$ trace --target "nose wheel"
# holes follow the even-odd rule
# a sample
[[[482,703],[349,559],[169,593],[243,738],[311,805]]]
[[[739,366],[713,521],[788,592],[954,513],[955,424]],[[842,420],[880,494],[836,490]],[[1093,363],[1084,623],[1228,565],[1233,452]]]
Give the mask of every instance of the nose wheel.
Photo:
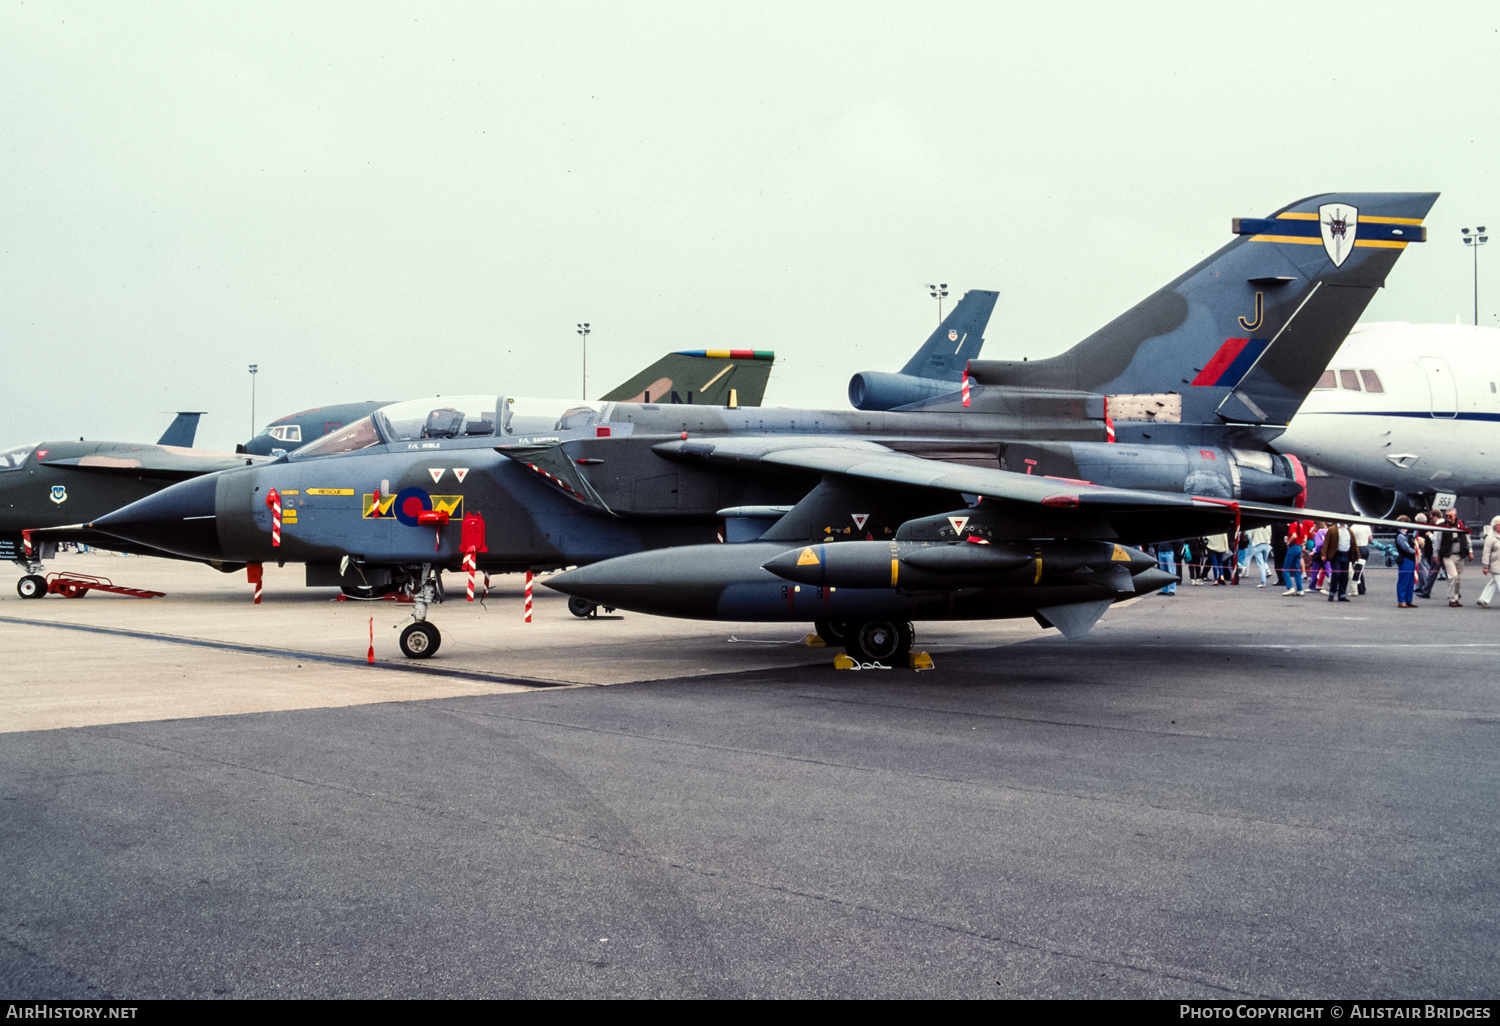
[[[441,636],[437,626],[425,621],[419,621],[408,625],[400,634],[399,643],[401,650],[405,656],[415,659],[425,659],[436,653],[441,643]]]
[[[48,590],[46,577],[38,574],[28,574],[20,579],[17,584],[17,591],[21,598],[28,599],[40,598],[46,595]]]

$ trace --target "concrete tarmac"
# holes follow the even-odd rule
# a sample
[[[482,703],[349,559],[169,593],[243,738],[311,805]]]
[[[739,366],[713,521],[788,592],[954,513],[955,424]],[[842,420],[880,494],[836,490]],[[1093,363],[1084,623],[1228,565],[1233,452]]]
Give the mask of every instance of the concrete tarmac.
[[[935,671],[832,671],[833,650],[798,645],[806,625],[702,624],[637,616],[579,622],[539,587],[536,623],[524,626],[514,580],[481,611],[452,601],[434,610],[444,647],[427,665],[401,661],[391,629],[406,613],[388,604],[333,603],[327,590],[301,590],[293,568],[269,574],[265,604],[254,608],[243,577],[133,557],[65,557],[54,565],[170,592],[169,598],[0,599],[0,991],[4,998],[311,997],[1494,997],[1500,934],[1496,851],[1499,613],[1444,605],[1396,610],[1393,583],[1377,575],[1370,595],[1342,605],[1252,588],[1189,588],[1116,607],[1083,642],[1025,622],[918,626]],[[373,615],[378,666],[363,665]]]

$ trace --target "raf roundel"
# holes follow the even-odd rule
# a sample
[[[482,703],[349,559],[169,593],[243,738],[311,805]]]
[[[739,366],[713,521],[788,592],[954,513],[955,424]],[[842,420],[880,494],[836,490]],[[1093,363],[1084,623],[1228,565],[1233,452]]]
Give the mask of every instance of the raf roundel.
[[[413,487],[402,490],[397,496],[392,510],[400,523],[412,527],[418,526],[418,514],[432,510],[431,498],[427,492],[420,488]]]

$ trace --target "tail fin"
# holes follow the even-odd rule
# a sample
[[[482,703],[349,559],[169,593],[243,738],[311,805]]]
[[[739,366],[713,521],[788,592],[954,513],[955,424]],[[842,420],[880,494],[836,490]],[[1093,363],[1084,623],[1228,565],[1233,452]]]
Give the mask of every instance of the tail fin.
[[[850,404],[861,410],[888,410],[902,408],[953,391],[961,382],[965,367],[978,356],[984,342],[983,333],[998,298],[998,291],[969,290],[903,368],[898,373],[867,371],[855,374],[849,383]]]
[[[753,407],[761,404],[775,357],[774,352],[757,350],[700,350],[670,353],[601,397],[602,401],[679,403],[706,405]]]
[[[1057,358],[1035,361],[977,361],[969,366],[975,383],[1086,390],[1126,398],[1180,394],[1182,425],[1254,424],[1280,427],[1289,421],[1408,244],[1426,240],[1422,223],[1438,193],[1329,193],[1303,199],[1264,218],[1235,218],[1232,223],[1235,240]]]
[[[921,347],[901,370],[901,374],[958,382],[970,360],[977,359],[984,342],[983,334],[997,301],[998,291],[968,290]]]
[[[157,445],[166,445],[190,448],[194,445],[198,423],[204,411],[178,412],[175,418],[158,441]]]

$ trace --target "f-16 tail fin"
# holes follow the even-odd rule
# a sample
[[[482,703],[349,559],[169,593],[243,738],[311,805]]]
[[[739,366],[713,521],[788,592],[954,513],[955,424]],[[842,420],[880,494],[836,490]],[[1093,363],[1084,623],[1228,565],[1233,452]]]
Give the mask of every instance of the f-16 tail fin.
[[[758,350],[699,350],[670,353],[601,397],[601,401],[637,402],[754,407],[761,404],[774,361],[775,352]]]
[[[998,299],[998,291],[968,290],[899,373],[920,377],[940,379],[952,382],[959,381],[969,360],[977,359],[984,342],[983,334]]]
[[[158,441],[157,445],[167,445],[190,448],[194,445],[198,423],[203,411],[178,412],[175,418]]]
[[[984,343],[983,334],[998,298],[997,291],[969,290],[960,300],[899,373],[870,371],[857,373],[850,381],[849,394],[851,404],[861,410],[890,410],[952,391],[960,384],[965,367],[978,356]]]
[[[1284,428],[1409,243],[1426,241],[1424,220],[1438,193],[1327,193],[1303,199],[1262,218],[1234,218],[1234,240],[1063,354],[1039,361],[976,361],[969,366],[973,383],[1074,389],[1102,393],[1126,402],[1168,396],[1174,406],[1180,397],[1180,424],[1200,429],[1235,424]]]

